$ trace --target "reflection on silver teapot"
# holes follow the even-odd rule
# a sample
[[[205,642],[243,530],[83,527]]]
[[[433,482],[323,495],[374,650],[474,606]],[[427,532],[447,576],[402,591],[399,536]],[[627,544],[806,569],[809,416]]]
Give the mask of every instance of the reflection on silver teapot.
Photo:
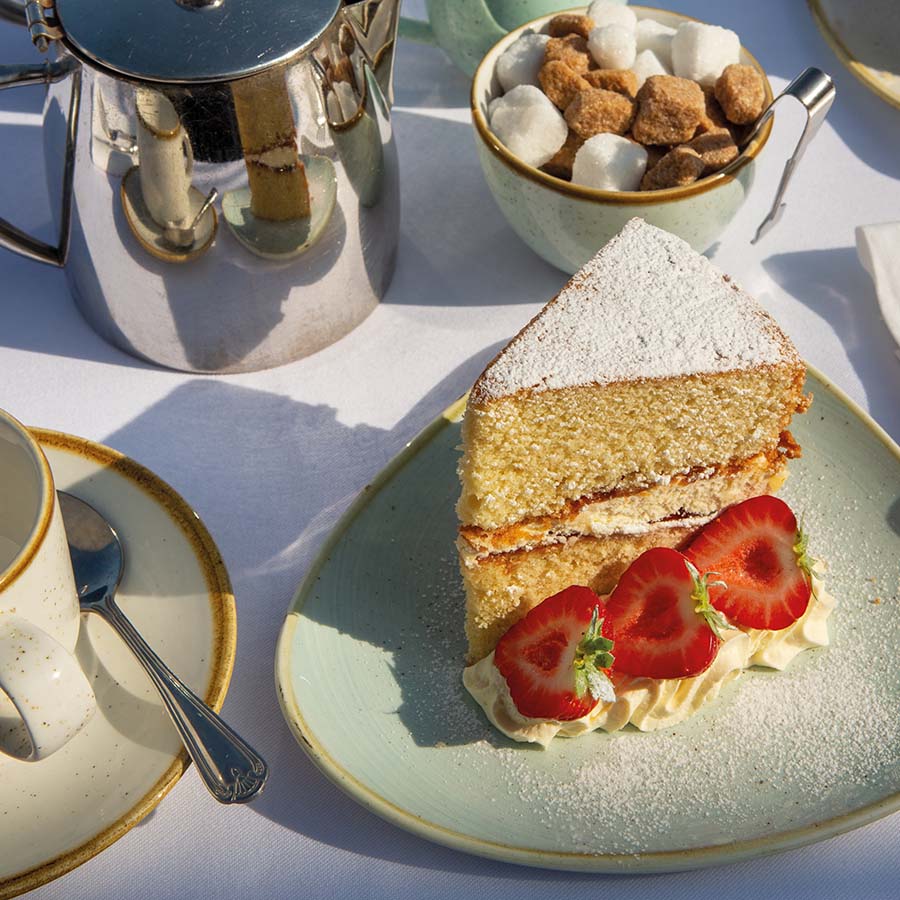
[[[51,194],[62,197],[57,213],[58,244],[50,247],[0,219],[0,244],[31,258],[64,267],[76,304],[97,332],[127,352],[168,367],[197,372],[239,372],[269,367],[312,353],[341,337],[370,313],[387,288],[393,272],[399,228],[397,157],[391,131],[392,69],[400,0],[162,0],[31,0],[25,7],[31,39],[50,56],[46,64],[10,67],[0,74],[0,88],[42,81],[49,84],[44,117],[45,160]],[[23,9],[17,0],[0,0],[8,17]]]

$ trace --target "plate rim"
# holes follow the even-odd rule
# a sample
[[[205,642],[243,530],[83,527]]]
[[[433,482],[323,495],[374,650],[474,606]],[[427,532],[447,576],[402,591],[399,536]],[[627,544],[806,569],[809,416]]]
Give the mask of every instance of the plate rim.
[[[883,83],[871,74],[872,69],[855,58],[843,41],[837,31],[831,23],[821,4],[821,0],[806,0],[812,17],[820,32],[841,63],[867,88],[893,107],[900,109],[900,93],[895,94],[886,89]]]
[[[477,838],[424,819],[384,798],[335,761],[306,724],[290,682],[291,647],[295,630],[305,604],[325,563],[356,517],[383,486],[441,430],[460,419],[469,393],[456,400],[412,439],[384,467],[371,482],[364,487],[332,529],[293,596],[279,634],[275,656],[275,682],[280,708],[292,734],[316,767],[338,787],[358,803],[385,820],[424,839],[476,856],[533,867],[595,873],[664,873],[732,863],[803,847],[844,833],[900,810],[900,790],[862,807],[819,822],[752,839],[725,844],[664,851],[625,853],[586,853],[530,849]],[[900,462],[900,447],[869,413],[814,366],[804,362],[808,374],[852,412]]]
[[[104,468],[110,468],[134,484],[167,512],[172,522],[191,546],[206,580],[212,617],[215,656],[206,690],[205,702],[218,712],[222,708],[233,670],[237,638],[235,602],[230,578],[218,548],[200,517],[176,490],[149,469],[122,453],[106,445],[60,431],[29,426],[29,430],[41,446],[83,456]],[[151,789],[125,813],[81,844],[25,871],[0,880],[0,900],[7,900],[56,880],[96,856],[117,841],[154,810],[182,776],[192,761],[183,747]]]

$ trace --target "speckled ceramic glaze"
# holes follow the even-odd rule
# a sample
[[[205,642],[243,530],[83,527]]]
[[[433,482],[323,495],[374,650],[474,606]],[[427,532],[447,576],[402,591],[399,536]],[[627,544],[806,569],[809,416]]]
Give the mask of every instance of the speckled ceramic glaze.
[[[283,712],[299,743],[328,777],[371,811],[423,837],[472,853],[528,865],[599,872],[675,870],[731,862],[814,842],[900,810],[900,686],[895,663],[900,644],[897,561],[900,556],[900,450],[866,415],[813,371],[806,384],[815,397],[811,410],[791,423],[804,455],[792,461],[783,496],[803,518],[813,552],[828,562],[826,585],[838,602],[829,624],[831,646],[802,653],[783,673],[757,668],[745,673],[687,722],[653,732],[623,731],[556,740],[547,751],[510,741],[494,730],[460,682],[466,647],[463,625],[465,601],[455,553],[460,403],[427,429],[365,490],[327,542],[288,612],[277,649],[276,678]]]
[[[77,736],[51,757],[31,763],[0,756],[0,900],[34,889],[85,862],[126,833],[161,801],[190,763],[154,685],[121,639],[98,615],[84,618],[75,651],[80,665],[87,672],[98,700],[98,711]],[[32,430],[51,466],[57,486],[89,501],[114,525],[123,543],[126,565],[117,600],[131,621],[165,662],[214,709],[220,710],[232,670],[236,636],[234,604],[228,577],[217,548],[199,519],[179,495],[148,470],[111,449],[57,432]]]
[[[82,729],[97,708],[93,693],[74,653],[79,633],[80,614],[61,514],[51,470],[39,446],[20,423],[0,410],[0,570],[0,751],[18,759],[41,760],[60,749]]]
[[[739,209],[752,185],[755,159],[765,145],[772,127],[770,122],[738,159],[721,171],[686,187],[647,192],[613,192],[581,187],[553,177],[520,161],[492,134],[487,123],[487,103],[501,92],[493,73],[498,56],[526,30],[541,31],[550,17],[545,15],[508,34],[489,51],[474,75],[471,102],[477,149],[487,183],[504,216],[519,236],[539,255],[558,268],[572,274],[586,262],[635,215],[680,236],[701,253],[711,246]],[[671,12],[635,6],[638,19],[651,18],[673,28],[688,18]],[[742,61],[763,70],[749,52],[742,48]],[[767,81],[767,101],[773,97]]]

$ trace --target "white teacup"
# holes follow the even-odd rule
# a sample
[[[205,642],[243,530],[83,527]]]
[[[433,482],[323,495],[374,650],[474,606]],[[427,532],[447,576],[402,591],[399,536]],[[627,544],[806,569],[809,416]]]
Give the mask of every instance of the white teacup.
[[[80,623],[80,613],[61,512],[50,467],[41,449],[22,424],[0,410],[0,753],[24,760],[41,760],[62,747],[83,728],[97,708],[93,692],[74,654]]]
[[[144,201],[153,220],[163,228],[189,228],[192,217],[190,194],[193,168],[193,156],[190,142],[171,101],[160,92],[147,88],[141,88],[136,93],[137,142],[140,165],[138,170]]]

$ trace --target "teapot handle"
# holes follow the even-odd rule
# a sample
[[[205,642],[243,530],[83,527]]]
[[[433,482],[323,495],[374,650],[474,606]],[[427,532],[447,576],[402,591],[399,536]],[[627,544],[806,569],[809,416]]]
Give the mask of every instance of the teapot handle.
[[[25,4],[20,0],[0,0],[0,18],[14,24],[18,24],[24,26],[27,24],[25,14]]]
[[[71,216],[71,202],[75,155],[75,135],[81,88],[80,65],[73,57],[67,55],[55,60],[34,64],[0,66],[0,90],[17,86],[56,82],[72,74],[73,82],[67,122],[62,201],[58,243],[54,245],[48,244],[24,232],[5,219],[0,218],[0,245],[28,258],[44,263],[61,267],[65,263],[68,251]],[[0,0],[0,7],[5,12],[16,4],[9,0]]]

